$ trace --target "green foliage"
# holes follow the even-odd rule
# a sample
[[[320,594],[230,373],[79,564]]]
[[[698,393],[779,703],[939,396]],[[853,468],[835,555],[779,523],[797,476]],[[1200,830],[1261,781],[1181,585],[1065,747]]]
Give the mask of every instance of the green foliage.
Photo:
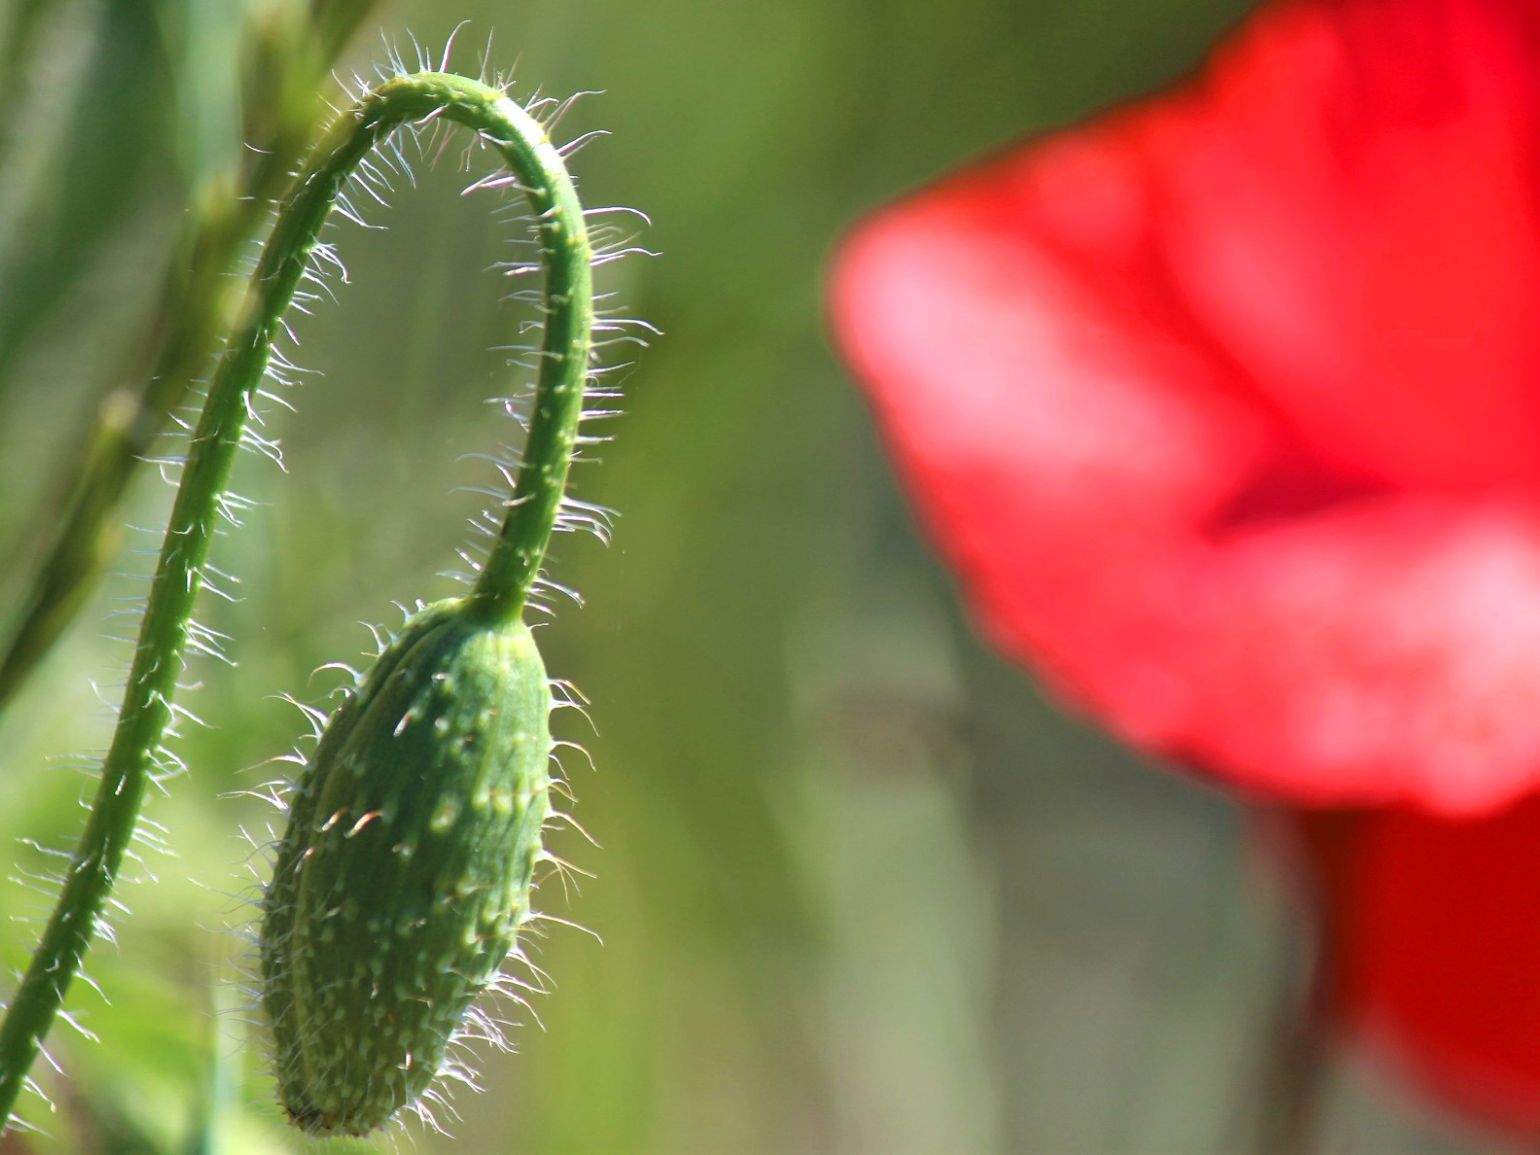
[[[243,285],[232,266],[317,132],[323,111],[322,82],[353,29],[373,7],[374,0],[279,0],[246,8],[233,0],[134,2],[108,5],[98,48],[113,67],[87,69],[78,116],[85,130],[38,180],[35,212],[56,215],[73,242],[34,219],[15,232],[15,254],[0,249],[0,289],[13,304],[0,315],[0,393],[19,349],[53,310],[122,215],[134,206],[132,177],[145,162],[165,153],[180,163],[188,206],[148,333],[93,406],[93,417],[72,463],[32,530],[40,560],[17,610],[6,616],[4,650],[0,652],[0,708],[4,707],[72,621],[100,575],[122,548],[120,514],[128,484],[236,319]],[[117,73],[140,68],[162,78],[164,40],[178,60],[177,115],[169,126],[130,120],[128,125],[98,114],[104,104],[136,100],[137,88]],[[18,12],[11,44],[26,47],[35,37],[41,12],[28,4]],[[97,191],[108,183],[119,190],[103,212]],[[56,171],[74,164],[86,172]],[[235,51],[244,35],[247,52]],[[235,82],[244,70],[245,91]]]

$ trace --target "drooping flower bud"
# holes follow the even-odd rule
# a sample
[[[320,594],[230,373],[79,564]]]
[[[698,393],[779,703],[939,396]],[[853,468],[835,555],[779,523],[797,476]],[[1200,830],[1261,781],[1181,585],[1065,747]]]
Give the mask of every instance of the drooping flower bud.
[[[358,692],[332,715],[300,779],[263,907],[260,948],[264,1006],[273,1029],[282,1103],[295,1124],[315,1133],[367,1134],[421,1095],[439,1072],[446,1048],[469,1006],[513,948],[518,927],[528,913],[532,872],[541,852],[541,829],[548,812],[550,685],[532,635],[523,623],[486,620],[466,601],[439,603],[416,614],[381,655]]]

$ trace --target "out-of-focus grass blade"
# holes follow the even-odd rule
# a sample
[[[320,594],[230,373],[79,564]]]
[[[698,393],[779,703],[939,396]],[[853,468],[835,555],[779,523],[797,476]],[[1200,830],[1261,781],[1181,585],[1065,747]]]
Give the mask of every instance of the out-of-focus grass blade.
[[[54,5],[52,0],[19,0],[0,13],[0,107],[15,109],[21,105],[32,68],[34,50],[43,22],[42,16]],[[18,135],[19,123],[9,117],[0,127],[0,170],[5,166],[10,145]]]
[[[174,144],[189,187],[195,190],[238,165],[241,146],[240,37],[247,0],[180,0],[166,6],[165,17],[175,23],[168,30],[169,54],[176,60],[177,108],[177,131]]]
[[[187,1139],[183,1149],[186,1155],[219,1155],[224,1149],[225,1116],[234,1109],[239,1079],[238,1064],[232,1051],[231,1042],[222,1035],[221,1024],[233,1021],[236,1002],[232,985],[219,979],[211,970],[210,999],[211,1017],[207,1034],[206,1077],[195,1105]]]
[[[90,61],[70,89],[74,104],[59,148],[44,167],[12,234],[0,242],[0,390],[6,387],[20,351],[76,285],[107,237],[113,234],[138,202],[143,180],[159,166],[169,127],[170,89],[159,15],[152,0],[119,0],[101,7]],[[29,52],[37,30],[38,14],[25,17],[20,51]],[[21,73],[11,73],[6,83],[22,84]]]
[[[255,233],[271,201],[278,196],[325,112],[321,90],[336,54],[374,5],[374,0],[331,0],[308,7],[271,6],[253,13],[243,129],[250,148],[230,165],[216,167],[200,178],[175,258],[163,284],[143,362],[128,378],[130,388],[115,388],[102,398],[75,461],[83,464],[42,514],[35,539],[49,542],[43,561],[21,606],[0,664],[1,709],[69,624],[108,559],[116,554],[121,530],[117,513],[130,477],[211,357],[245,289],[229,272],[243,246]]]

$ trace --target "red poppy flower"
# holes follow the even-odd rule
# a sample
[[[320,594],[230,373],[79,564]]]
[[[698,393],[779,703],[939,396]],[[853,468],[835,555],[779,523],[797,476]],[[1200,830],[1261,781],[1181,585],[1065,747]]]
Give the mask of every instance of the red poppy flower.
[[[834,326],[870,397],[926,526],[957,570],[979,621],[999,644],[1131,742],[1256,792],[1312,807],[1380,808],[1305,817],[1323,890],[1322,923],[1331,1010],[1443,1096],[1510,1127],[1540,1133],[1540,614],[1540,5],[1518,0],[1297,0],[1267,5],[1182,89],[983,164],[876,215],[843,248],[833,285]]]
[[[1529,0],[1299,0],[1264,6],[1190,85],[966,171],[875,215],[843,247],[831,290],[835,332],[868,391],[904,479],[988,635],[1129,741],[1257,792],[1312,805],[1402,805],[1445,814],[1490,810],[1540,786],[1540,7]]]
[[[1306,828],[1322,888],[1328,1004],[1342,1022],[1422,1085],[1467,1112],[1521,1134],[1540,1134],[1540,832],[1540,796],[1495,816],[1473,821],[1388,812],[1310,817]]]

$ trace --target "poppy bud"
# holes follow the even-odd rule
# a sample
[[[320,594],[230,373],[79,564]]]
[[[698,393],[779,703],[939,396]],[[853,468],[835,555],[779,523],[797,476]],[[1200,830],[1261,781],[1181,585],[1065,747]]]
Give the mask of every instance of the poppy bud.
[[[541,827],[548,813],[550,685],[533,637],[523,622],[488,620],[467,601],[438,603],[416,614],[385,649],[357,692],[331,716],[300,780],[263,904],[260,943],[263,1003],[274,1032],[281,1101],[295,1124],[315,1133],[367,1134],[423,1094],[440,1070],[448,1045],[469,1006],[513,948],[518,927],[528,913],[532,871],[541,853]]]

